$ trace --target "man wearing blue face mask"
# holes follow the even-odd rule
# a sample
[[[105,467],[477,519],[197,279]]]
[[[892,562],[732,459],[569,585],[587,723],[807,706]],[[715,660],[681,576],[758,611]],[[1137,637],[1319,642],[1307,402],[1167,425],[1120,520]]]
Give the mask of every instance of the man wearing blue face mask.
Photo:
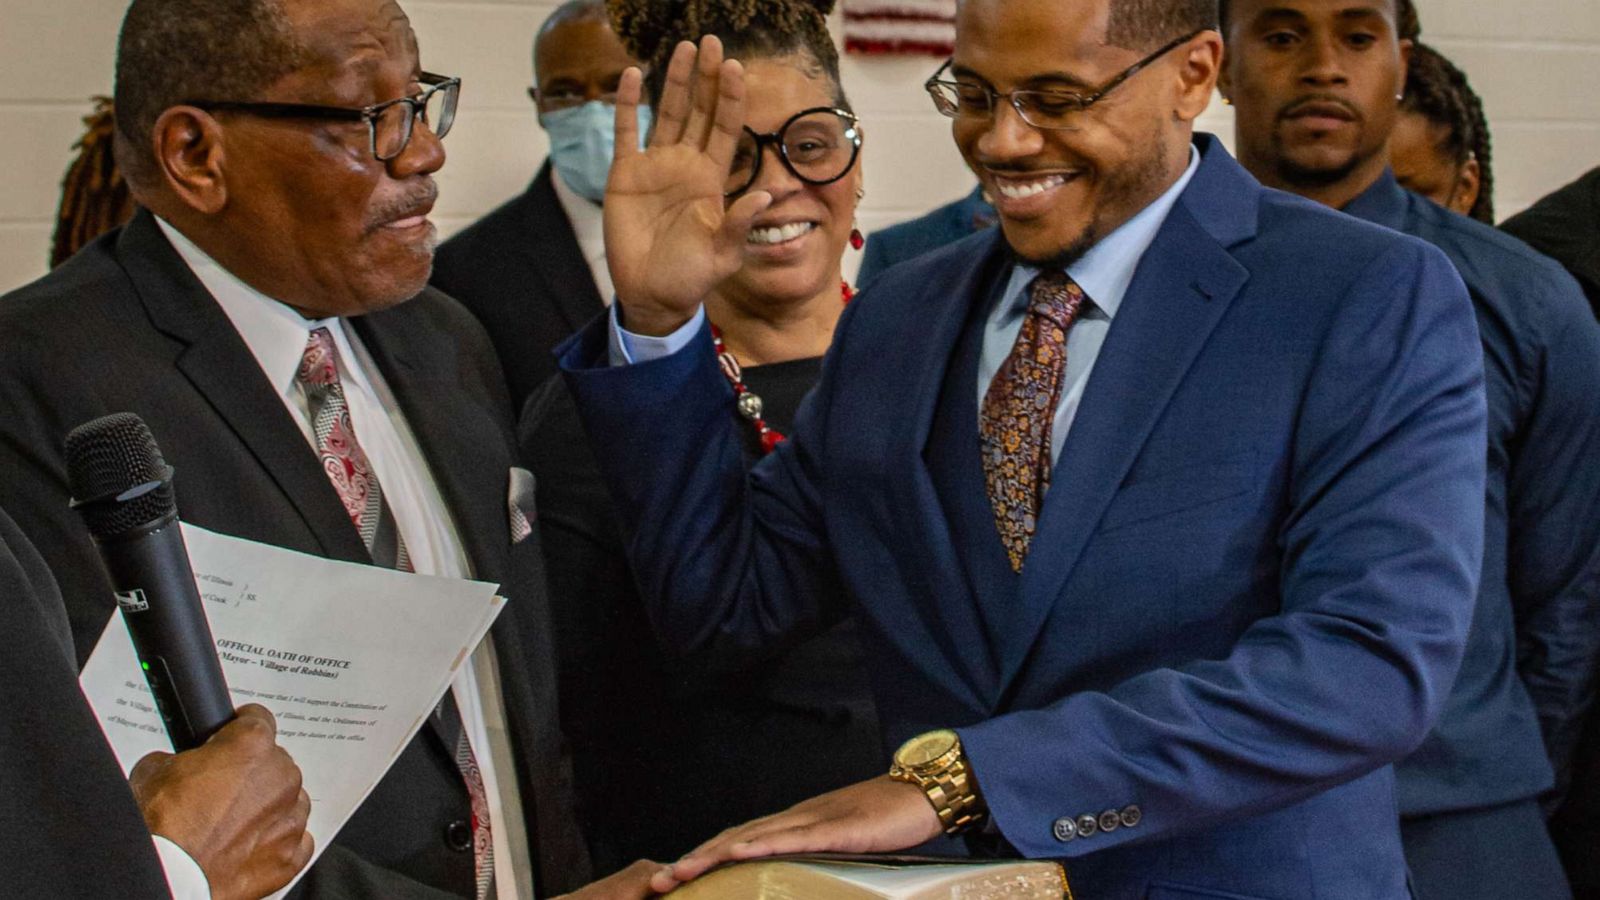
[[[603,0],[571,0],[555,9],[540,27],[533,45],[534,85],[528,90],[550,144],[550,155],[527,190],[439,246],[431,282],[462,302],[485,326],[500,357],[515,408],[555,370],[551,348],[603,310],[613,293],[605,256],[600,204],[613,154],[615,90],[624,69],[636,65],[610,26]],[[641,107],[641,134],[648,132],[648,110]]]

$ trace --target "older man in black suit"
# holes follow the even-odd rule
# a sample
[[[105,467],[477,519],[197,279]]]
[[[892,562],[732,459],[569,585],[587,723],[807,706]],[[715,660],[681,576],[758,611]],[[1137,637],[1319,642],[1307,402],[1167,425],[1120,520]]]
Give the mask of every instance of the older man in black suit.
[[[435,239],[428,217],[459,82],[422,71],[415,36],[398,5],[380,0],[134,0],[122,28],[117,69],[118,160],[143,211],[48,276],[0,300],[0,472],[0,501],[37,543],[63,587],[79,661],[87,657],[111,610],[111,594],[87,536],[68,508],[61,437],[82,421],[121,409],[140,413],[175,467],[181,517],[206,528],[336,559],[498,582],[511,602],[432,717],[302,882],[306,896],[522,899],[582,884],[588,863],[570,811],[568,776],[558,731],[542,565],[529,525],[531,484],[515,466],[511,406],[488,338],[465,310],[427,285]]]
[[[535,85],[529,90],[550,143],[550,154],[529,188],[440,246],[433,277],[433,284],[461,301],[486,327],[502,361],[513,402],[518,410],[535,387],[555,373],[553,347],[603,310],[613,296],[602,231],[601,203],[611,159],[615,92],[624,69],[635,64],[610,26],[603,0],[571,0],[553,11],[536,34],[533,58]]]

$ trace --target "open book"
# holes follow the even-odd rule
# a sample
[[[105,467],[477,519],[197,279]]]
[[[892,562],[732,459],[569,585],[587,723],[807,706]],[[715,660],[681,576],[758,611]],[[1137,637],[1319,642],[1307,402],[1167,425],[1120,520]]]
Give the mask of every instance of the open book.
[[[1058,863],[1020,860],[986,861],[899,857],[818,855],[760,859],[720,867],[668,895],[673,900],[1064,900],[1073,900],[1064,871]]]

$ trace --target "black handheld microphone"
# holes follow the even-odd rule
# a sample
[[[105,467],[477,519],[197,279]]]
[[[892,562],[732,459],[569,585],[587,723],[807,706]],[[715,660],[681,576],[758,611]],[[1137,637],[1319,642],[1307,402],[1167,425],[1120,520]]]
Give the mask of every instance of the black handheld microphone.
[[[118,413],[84,423],[66,437],[65,452],[73,507],[82,515],[103,559],[148,684],[173,745],[179,752],[200,746],[235,715],[179,525],[170,469],[145,423],[134,413]]]

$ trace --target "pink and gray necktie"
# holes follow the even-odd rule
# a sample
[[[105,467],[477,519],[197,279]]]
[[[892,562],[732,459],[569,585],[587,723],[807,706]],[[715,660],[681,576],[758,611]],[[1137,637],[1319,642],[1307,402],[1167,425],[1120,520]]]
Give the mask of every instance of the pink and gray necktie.
[[[338,372],[338,351],[329,329],[318,328],[311,331],[297,375],[308,402],[310,420],[321,465],[377,565],[408,571],[414,571],[393,513],[384,498],[379,480],[356,437],[344,391]],[[481,774],[451,691],[447,691],[435,715],[455,734],[455,761],[465,781],[471,802],[475,869],[478,899],[487,900],[493,881],[492,836],[486,792]]]
[[[1051,452],[1053,424],[1062,394],[1066,361],[1066,338],[1087,297],[1064,271],[1039,275],[1032,283],[1026,318],[1011,351],[988,388],[980,412],[980,442],[987,489],[998,530],[1014,572],[1022,571],[1053,468]]]

